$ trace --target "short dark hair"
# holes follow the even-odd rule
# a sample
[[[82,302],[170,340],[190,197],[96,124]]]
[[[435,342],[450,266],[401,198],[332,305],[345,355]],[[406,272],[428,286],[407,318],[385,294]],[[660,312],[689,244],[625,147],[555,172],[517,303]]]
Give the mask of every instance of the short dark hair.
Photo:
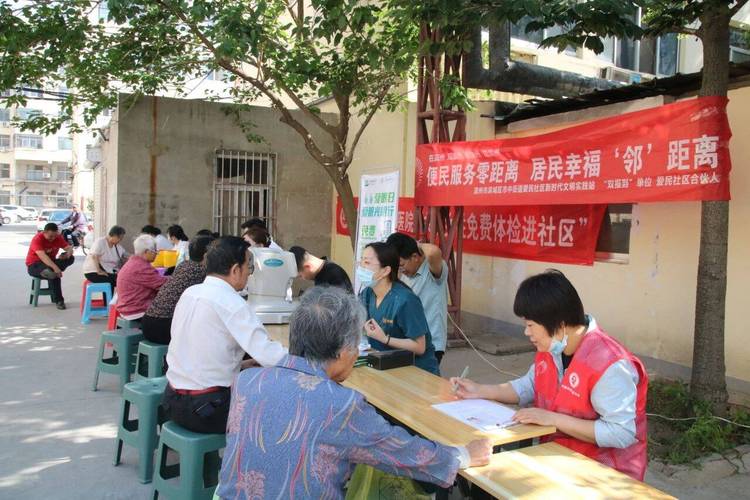
[[[400,258],[407,259],[411,257],[415,253],[421,256],[421,253],[417,241],[413,238],[403,233],[395,232],[388,236],[386,243],[393,246],[396,250]]]
[[[294,254],[298,271],[301,271],[304,263],[306,259],[307,251],[303,247],[297,246],[292,246],[288,251]]]
[[[241,229],[249,229],[253,227],[259,227],[263,229],[267,230],[267,224],[263,219],[255,217],[257,218],[252,218],[248,220],[241,224]]]
[[[521,283],[516,294],[513,307],[514,314],[527,320],[531,320],[543,326],[551,337],[563,324],[569,326],[586,325],[588,322],[585,315],[583,305],[577,291],[563,273],[555,269],[549,269],[544,272],[527,278]]]
[[[243,236],[248,235],[254,242],[263,246],[264,247],[269,247],[270,243],[270,238],[269,234],[267,230],[261,227],[257,226],[253,226],[246,230]]]
[[[211,236],[214,234],[208,229],[200,229],[196,234],[196,236]]]
[[[108,235],[111,237],[116,237],[114,236],[120,237],[124,236],[126,234],[126,230],[122,227],[117,225],[115,225],[110,228]]]
[[[157,227],[152,225],[146,225],[141,228],[141,233],[156,236],[161,234],[161,230]]]
[[[44,227],[44,231],[52,231],[57,232],[58,230],[58,226],[57,224],[53,222],[48,222]]]
[[[188,241],[189,239],[180,225],[176,225],[168,226],[167,233],[169,237],[173,237],[181,241]]]
[[[197,262],[202,262],[203,258],[206,253],[209,246],[215,239],[214,237],[209,235],[210,236],[197,236],[193,238],[190,242],[188,251],[190,260]]]
[[[206,270],[207,274],[215,274],[223,276],[228,275],[232,267],[236,264],[240,266],[244,265],[247,259],[249,244],[242,238],[235,236],[225,236],[215,240],[209,246],[206,256]]]

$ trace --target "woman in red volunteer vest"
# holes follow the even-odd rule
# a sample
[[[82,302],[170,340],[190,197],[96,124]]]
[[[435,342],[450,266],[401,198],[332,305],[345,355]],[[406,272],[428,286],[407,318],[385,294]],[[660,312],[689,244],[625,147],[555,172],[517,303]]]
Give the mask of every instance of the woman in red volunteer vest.
[[[456,384],[458,397],[491,399],[502,403],[534,406],[519,410],[514,417],[517,422],[555,426],[558,432],[542,440],[552,440],[639,480],[643,479],[647,462],[646,398],[648,382],[647,373],[641,361],[599,327],[593,317],[586,315],[577,291],[566,277],[556,269],[527,278],[519,287],[514,302],[514,313],[525,320],[525,333],[537,350],[534,363],[526,375],[508,383],[497,385],[482,385],[466,379],[451,379]]]

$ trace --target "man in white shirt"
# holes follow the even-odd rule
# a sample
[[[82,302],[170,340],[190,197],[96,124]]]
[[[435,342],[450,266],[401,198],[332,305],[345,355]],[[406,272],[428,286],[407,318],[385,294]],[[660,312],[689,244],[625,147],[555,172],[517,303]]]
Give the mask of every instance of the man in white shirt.
[[[211,433],[224,433],[229,409],[231,385],[243,366],[243,358],[246,353],[262,366],[275,366],[288,352],[279,342],[272,341],[251,307],[237,292],[244,289],[254,266],[248,243],[239,237],[227,236],[214,241],[206,256],[206,278],[204,283],[189,287],[180,298],[175,309],[171,327],[171,339],[167,356],[168,370],[166,376],[169,382],[164,397],[167,415],[178,424],[194,432]]]

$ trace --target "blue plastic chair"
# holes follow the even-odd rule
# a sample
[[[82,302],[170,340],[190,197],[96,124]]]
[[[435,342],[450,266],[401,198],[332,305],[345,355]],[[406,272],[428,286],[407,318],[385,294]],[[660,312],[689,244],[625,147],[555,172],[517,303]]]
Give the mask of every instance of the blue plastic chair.
[[[88,283],[85,292],[84,302],[81,317],[81,324],[89,324],[92,317],[108,317],[109,312],[108,305],[111,302],[112,294],[111,284],[107,283]],[[94,293],[102,293],[104,297],[104,307],[95,307],[92,305]]]

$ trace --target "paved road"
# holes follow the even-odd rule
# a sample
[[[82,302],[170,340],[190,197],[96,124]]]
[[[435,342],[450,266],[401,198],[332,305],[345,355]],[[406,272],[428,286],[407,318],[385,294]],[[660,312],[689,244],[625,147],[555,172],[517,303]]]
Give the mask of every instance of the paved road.
[[[81,326],[79,313],[82,255],[76,255],[76,263],[66,270],[62,282],[68,309],[59,312],[47,297],[40,297],[38,309],[27,304],[31,278],[26,273],[24,262],[30,240],[36,232],[34,224],[11,224],[0,227],[0,382],[0,498],[109,499],[145,499],[150,493],[150,486],[139,484],[136,479],[136,456],[133,449],[124,449],[124,464],[116,468],[112,466],[117,415],[119,408],[119,394],[115,377],[104,375],[100,377],[100,391],[90,391],[98,340],[97,333],[106,327],[105,319],[94,319],[90,325]]]

